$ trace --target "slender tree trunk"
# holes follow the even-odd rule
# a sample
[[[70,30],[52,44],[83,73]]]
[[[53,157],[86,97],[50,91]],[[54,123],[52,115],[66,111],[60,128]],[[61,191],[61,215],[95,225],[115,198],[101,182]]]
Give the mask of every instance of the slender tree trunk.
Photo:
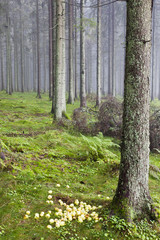
[[[156,78],[155,77],[155,5],[153,0],[153,6],[152,21],[152,71],[151,86],[151,100],[154,100],[155,90],[154,92],[155,86],[155,82]]]
[[[49,22],[49,98],[52,99],[52,88],[53,76],[52,78],[53,70],[52,72],[53,68],[53,58],[52,53],[53,55],[53,48],[52,50],[53,44],[53,27],[55,27],[53,23],[54,22],[53,9],[53,0],[48,0],[48,6]]]
[[[74,74],[75,80],[75,100],[78,99],[78,83],[77,68],[77,26],[76,28],[77,22],[77,6],[75,6],[74,10],[75,8],[75,32],[74,30],[75,34],[75,44],[74,42],[75,48],[75,54],[74,52],[75,56],[75,76]],[[76,0],[75,0],[75,4],[76,4]]]
[[[43,73],[44,81],[44,94],[47,90],[47,85],[46,70],[46,49],[45,34],[45,12],[43,8],[43,71],[44,75]]]
[[[80,107],[86,107],[86,100],[85,77],[85,37],[84,20],[84,0],[81,0],[80,3]]]
[[[65,20],[65,3],[66,2],[62,1],[62,113],[65,113],[66,111],[66,95],[65,97],[66,93],[66,50],[65,52],[66,48],[66,44],[65,39],[66,39],[65,28],[66,21]]]
[[[69,0],[69,4],[68,9],[69,7],[69,12],[68,16],[69,14],[68,20],[69,18],[69,25],[68,23],[69,27],[69,91],[68,102],[69,104],[73,104],[74,102],[74,93],[73,89],[74,91],[73,80],[73,0]]]
[[[51,44],[52,46],[50,47],[52,51],[52,55],[49,57],[52,57],[52,65],[50,67],[52,68],[51,72],[52,70],[51,78],[52,76],[52,81],[51,85],[52,95],[51,93],[52,99],[52,104],[51,113],[54,114],[55,112],[55,87],[56,71],[56,30],[57,26],[56,15],[57,14],[56,11],[56,1],[51,1],[51,5],[52,13],[50,13],[52,18],[52,44]]]
[[[103,96],[105,96],[105,55],[103,52],[103,66],[102,64],[103,68],[103,78],[102,80],[103,84],[102,82],[103,86],[102,91]]]
[[[41,62],[40,64],[40,48],[39,33],[40,33],[39,30],[39,0],[37,0],[36,3],[36,14],[37,30],[37,98],[41,98],[41,92],[40,94],[41,88],[41,76],[40,72],[41,74],[40,66]]]
[[[100,3],[101,5],[101,0],[97,0],[97,7],[98,5],[97,10],[97,91],[96,106],[98,106],[99,108],[101,101],[101,10]]]
[[[1,63],[1,90],[4,90],[5,89],[4,80],[4,76],[3,61],[4,61],[3,58],[3,39],[1,36],[0,43],[0,49]]]
[[[18,56],[17,41],[18,43],[17,34],[17,28],[16,21],[14,21],[14,81],[15,85],[14,88],[15,86],[15,91],[18,91]]]
[[[10,75],[11,69],[10,70],[11,61],[11,57],[10,59],[11,55],[10,53],[11,51],[10,34],[10,19],[8,15],[8,10],[7,13],[7,17],[6,15],[7,24],[6,39],[6,79],[7,81],[6,92],[11,95],[12,94],[11,85],[11,73]]]
[[[36,63],[36,43],[34,34],[33,33],[32,40],[32,53],[33,67],[33,90],[35,93],[37,88],[36,85],[37,76],[36,72],[37,74]]]
[[[89,71],[88,72],[89,76],[88,81],[88,93],[91,94],[92,92],[92,83],[93,85],[92,78],[92,60],[93,62],[92,57],[92,45],[90,42],[88,47],[89,53],[89,59],[88,63],[89,61],[88,65],[89,64],[88,68],[89,66]]]
[[[20,57],[21,73],[21,78],[20,76],[21,80],[21,92],[24,92],[24,48],[23,50],[24,46],[24,27],[22,21],[21,7],[21,3],[20,6]]]
[[[62,75],[63,57],[63,49],[62,49],[64,45],[63,44],[63,16],[64,12],[62,0],[57,0],[56,3],[56,49],[56,53],[55,51],[56,57],[55,76],[55,113],[54,115],[55,119],[61,119],[62,117],[62,98],[63,90]]]
[[[118,185],[115,196],[112,203],[114,207],[114,211],[121,211],[121,216],[125,217],[129,221],[138,216],[145,218],[146,216],[151,217],[152,213],[151,200],[148,187],[149,157],[149,111],[150,89],[149,85],[150,71],[150,60],[151,38],[151,0],[127,0],[127,25],[126,48],[125,86],[124,93],[124,103],[123,126],[122,148],[121,153],[120,173]]]
[[[114,1],[112,4],[112,50],[111,48],[112,54],[112,77],[111,75],[112,79],[112,95],[115,96],[116,94],[116,83],[115,79],[116,81],[115,76],[115,49],[113,48],[115,48],[114,44],[115,46],[114,42],[115,44],[114,38],[115,38],[114,34],[114,30],[115,26],[114,25],[115,18]]]
[[[111,7],[109,3],[108,8],[108,94],[111,95],[112,93],[112,87],[111,72],[111,52],[110,54],[111,50]]]
[[[14,89],[13,88],[13,82],[12,67],[12,46],[10,41],[9,45],[10,45],[9,49],[10,47],[9,55],[10,53],[9,60],[10,58],[9,65],[9,80],[10,78],[9,85],[9,94],[12,95]]]

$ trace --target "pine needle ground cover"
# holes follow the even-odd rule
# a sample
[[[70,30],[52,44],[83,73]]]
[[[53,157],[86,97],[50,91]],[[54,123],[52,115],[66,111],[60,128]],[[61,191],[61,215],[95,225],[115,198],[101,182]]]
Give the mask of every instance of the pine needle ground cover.
[[[10,240],[14,239],[18,240],[22,239],[27,240],[65,240],[69,239],[73,240],[124,239],[160,239],[159,231],[160,231],[159,223],[143,221],[132,224],[128,224],[122,219],[115,217],[108,218],[108,212],[107,207],[111,201],[117,185],[120,156],[120,150],[118,145],[114,139],[105,137],[100,133],[95,136],[86,136],[81,134],[74,130],[72,122],[65,127],[56,122],[53,122],[53,117],[50,113],[51,105],[47,95],[43,95],[41,99],[36,99],[35,93],[19,93],[9,96],[2,92],[0,94],[0,149],[1,153],[0,166],[0,239]],[[150,188],[152,197],[157,207],[157,217],[160,203],[160,190],[159,186],[160,180],[160,154],[151,154],[150,179]],[[72,111],[80,106],[78,101],[73,105],[67,105],[67,113],[72,119]]]

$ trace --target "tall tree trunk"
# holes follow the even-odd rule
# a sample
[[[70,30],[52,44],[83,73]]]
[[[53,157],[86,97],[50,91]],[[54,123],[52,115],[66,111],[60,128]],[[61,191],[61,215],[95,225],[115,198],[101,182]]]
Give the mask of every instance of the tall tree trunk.
[[[3,67],[4,69],[3,64],[4,66],[3,61],[4,61],[3,58],[3,39],[1,36],[0,41],[0,49],[1,63],[1,90],[4,90],[5,89],[4,80],[4,70]]]
[[[43,7],[42,11],[43,9],[43,71],[44,85],[44,94],[47,90],[47,85],[46,70],[46,46],[45,37],[46,39],[45,34],[45,12]]]
[[[111,71],[111,7],[109,3],[108,8],[108,94],[111,95],[112,93],[112,86]]]
[[[121,215],[129,220],[129,221],[138,216],[145,218],[146,216],[151,217],[152,213],[151,200],[148,187],[149,157],[149,111],[150,89],[149,85],[150,71],[150,60],[151,38],[151,0],[127,0],[127,25],[126,48],[125,86],[124,93],[124,102],[123,125],[123,131],[120,168],[119,181],[115,196],[112,203],[117,210],[121,211]]]
[[[97,10],[97,89],[96,106],[98,106],[98,108],[101,102],[101,9],[100,4],[101,6],[101,0],[97,0],[97,7],[98,5]]]
[[[75,57],[75,73],[74,78],[75,76],[75,82],[74,80],[75,84],[75,101],[78,97],[78,83],[77,68],[77,26],[76,28],[77,22],[77,6],[75,5],[75,21],[74,22],[75,26],[74,30],[76,31],[74,31],[75,37],[75,44],[74,42],[75,49],[75,53],[74,51]],[[75,3],[76,5],[76,0],[75,1]]]
[[[41,62],[40,64],[40,46],[39,33],[40,35],[39,28],[39,0],[37,0],[36,3],[36,14],[37,30],[37,98],[41,98],[41,92],[40,94],[41,88],[41,77],[40,72],[41,74],[40,66]]]
[[[62,12],[62,78],[61,76],[62,80],[62,113],[65,113],[66,111],[66,95],[65,97],[66,93],[66,50],[65,52],[66,48],[66,44],[65,39],[66,41],[65,26],[66,23],[65,18],[65,3],[63,0],[62,5],[62,9],[63,7]]]
[[[111,75],[112,81],[112,95],[115,96],[116,94],[116,84],[115,79],[116,81],[115,76],[115,51],[114,47],[115,49],[114,42],[115,42],[114,39],[115,38],[114,33],[114,27],[115,29],[114,24],[115,18],[114,1],[112,4],[112,50],[111,48],[112,56],[112,77]]]
[[[54,115],[55,119],[60,119],[62,118],[62,114],[63,108],[62,110],[63,94],[63,79],[62,81],[63,75],[62,69],[63,65],[63,52],[64,54],[63,47],[64,47],[63,38],[64,33],[63,32],[63,22],[64,6],[62,2],[62,0],[57,0],[56,3],[56,49],[55,47],[56,52],[55,53],[56,57],[55,76],[55,108]]]
[[[18,51],[17,47],[18,49],[17,44],[18,41],[17,36],[17,27],[15,19],[14,22],[14,82],[15,86],[13,87],[15,87],[15,91],[18,91]]]
[[[11,67],[10,69],[11,65],[11,50],[10,35],[10,19],[8,15],[8,11],[7,9],[7,13],[6,17],[7,23],[6,38],[6,79],[7,81],[6,92],[11,95],[12,94],[11,83]]]
[[[37,75],[36,60],[37,55],[36,52],[36,42],[34,34],[33,33],[32,40],[32,54],[33,68],[33,90],[35,93],[37,88],[36,85]]]
[[[56,10],[56,1],[51,1],[51,5],[52,13],[50,13],[52,18],[52,43],[50,47],[50,48],[52,51],[52,53],[50,57],[52,57],[52,62],[51,60],[52,65],[50,66],[52,69],[52,73],[50,77],[52,77],[51,89],[52,93],[51,92],[52,100],[52,104],[51,113],[55,114],[55,87],[56,71],[56,32],[57,28],[56,23],[57,25],[56,13],[57,15]]]
[[[88,73],[89,77],[88,78],[88,93],[91,94],[92,93],[92,89],[93,85],[92,87],[93,82],[92,81],[92,60],[93,62],[92,57],[92,45],[90,42],[88,48],[89,54],[88,52],[89,57],[88,64],[88,69],[89,67]]]
[[[68,17],[69,21],[69,91],[68,102],[69,104],[73,104],[74,102],[74,87],[73,82],[74,84],[73,79],[73,0],[69,0],[69,19]]]
[[[152,71],[151,86],[151,100],[154,100],[155,90],[155,79],[156,81],[155,74],[155,4],[154,2],[156,1],[153,1],[153,6],[152,21],[152,63],[151,61],[152,65]]]
[[[106,68],[105,63],[105,55],[103,52],[103,60],[102,64],[103,68],[103,73],[102,86],[103,84],[102,91],[102,95],[105,96],[105,66]]]
[[[52,72],[53,68],[53,55],[52,57],[53,51],[52,47],[53,45],[53,27],[55,27],[53,23],[54,22],[53,9],[53,4],[54,4],[52,0],[48,0],[48,6],[49,22],[49,98],[52,99],[52,88],[53,76],[52,78],[53,70]]]
[[[86,107],[86,100],[85,77],[85,37],[84,20],[84,0],[81,0],[80,3],[80,107]]]
[[[20,77],[21,81],[21,92],[24,92],[24,28],[23,24],[24,25],[22,21],[22,4],[20,0],[20,61],[21,73]]]

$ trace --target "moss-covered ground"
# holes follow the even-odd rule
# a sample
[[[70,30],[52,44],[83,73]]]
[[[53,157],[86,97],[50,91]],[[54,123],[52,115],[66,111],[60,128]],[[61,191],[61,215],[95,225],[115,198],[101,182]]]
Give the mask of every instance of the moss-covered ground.
[[[51,109],[51,103],[48,98],[47,94],[42,95],[42,99],[37,99],[35,93],[17,93],[10,96],[4,92],[0,92],[0,150],[1,154],[0,165],[0,239],[13,240],[32,240],[89,240],[134,239],[160,239],[160,226],[157,222],[149,223],[145,221],[134,224],[128,224],[123,220],[116,217],[108,218],[108,212],[107,208],[114,195],[118,179],[118,172],[120,157],[119,147],[114,140],[101,134],[94,137],[82,135],[75,130],[72,122],[67,121],[67,124],[63,124],[53,121],[53,117],[50,113]],[[92,206],[92,209],[81,219],[79,213],[71,219],[66,220],[64,226],[59,226],[55,223],[51,223],[50,219],[60,219],[60,215],[56,216],[55,208],[61,208],[64,212],[64,206],[61,206],[59,200],[73,208],[73,203],[76,208],[82,208],[85,204]],[[160,175],[159,171],[160,165],[160,154],[151,154],[150,189],[152,198],[157,205],[160,205]],[[74,109],[79,107],[79,103],[77,100],[74,105],[67,105],[67,114],[71,118]],[[82,204],[75,205],[76,198]],[[93,212],[97,213],[99,216],[94,218]],[[46,216],[50,210],[50,216]],[[36,213],[43,216],[35,216]],[[26,214],[26,210],[31,212]]]

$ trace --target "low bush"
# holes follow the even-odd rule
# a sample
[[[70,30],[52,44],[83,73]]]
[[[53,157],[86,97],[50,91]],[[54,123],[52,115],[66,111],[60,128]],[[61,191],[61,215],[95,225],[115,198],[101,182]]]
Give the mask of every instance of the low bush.
[[[99,110],[98,119],[99,128],[103,135],[108,136],[116,137],[120,138],[121,137],[122,121],[122,113],[123,109],[122,107],[122,103],[115,98],[111,96],[110,96],[106,98],[105,102],[102,103]]]
[[[95,127],[95,120],[94,122],[95,116],[97,119],[97,111],[87,107],[83,108],[82,107],[74,110],[73,115],[73,123],[78,131],[83,134],[89,134],[96,135],[99,131],[99,129]]]

